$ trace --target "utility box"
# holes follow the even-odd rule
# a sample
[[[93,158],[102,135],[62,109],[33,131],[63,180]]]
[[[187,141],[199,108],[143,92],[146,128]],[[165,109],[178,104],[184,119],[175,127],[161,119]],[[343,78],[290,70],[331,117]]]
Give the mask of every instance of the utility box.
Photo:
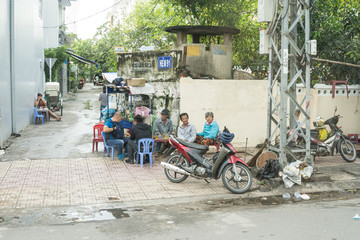
[[[317,40],[310,40],[306,42],[306,47],[307,53],[314,56],[317,55]]]
[[[258,22],[271,22],[273,18],[274,14],[275,2],[276,1],[278,0],[258,0]]]
[[[269,54],[270,42],[270,37],[267,33],[267,29],[260,29],[260,33],[259,50],[260,54]]]

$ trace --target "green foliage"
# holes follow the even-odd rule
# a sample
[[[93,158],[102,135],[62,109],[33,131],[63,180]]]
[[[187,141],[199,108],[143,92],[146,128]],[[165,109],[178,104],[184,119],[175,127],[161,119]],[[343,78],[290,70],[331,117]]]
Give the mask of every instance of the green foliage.
[[[259,30],[261,26],[257,21],[257,1],[251,0],[153,0],[147,1],[138,1],[134,10],[123,24],[114,24],[106,23],[100,27],[93,39],[77,40],[72,47],[76,54],[97,62],[100,66],[98,71],[93,64],[89,67],[80,62],[79,77],[88,76],[90,70],[91,77],[96,72],[109,72],[117,70],[117,60],[113,50],[113,46],[125,46],[127,52],[138,51],[141,46],[155,46],[157,50],[168,50],[172,48],[171,44],[176,41],[176,35],[164,31],[165,27],[177,25],[207,25],[237,27],[241,32],[233,37],[233,64],[235,68],[250,69],[259,80],[266,76],[268,68],[268,56],[259,54]],[[311,39],[316,39],[318,47],[318,57],[338,61],[360,64],[360,8],[358,0],[313,0],[311,7]],[[328,64],[312,61],[312,78],[315,82],[327,80],[339,80],[343,79],[353,81],[359,79],[359,69],[340,65]],[[220,38],[209,37],[201,39],[205,44],[214,43]],[[301,28],[297,31],[301,33]]]
[[[52,81],[56,81],[57,76],[57,72],[61,67],[63,63],[67,58],[68,56],[66,52],[68,46],[64,45],[56,48],[49,48],[44,50],[45,59],[46,58],[55,58],[57,59],[55,63],[52,68]],[[46,63],[44,69],[45,71],[46,81],[50,81],[49,78],[49,67]]]
[[[186,12],[180,7],[172,6],[164,1],[151,0],[153,1],[141,1],[137,3],[133,12],[131,13],[123,27],[124,31],[124,43],[129,51],[137,51],[142,46],[155,46],[159,50],[171,50],[171,42],[175,41],[176,35],[165,32],[164,29],[169,26],[181,24],[185,24],[186,20]]]
[[[311,9],[311,19],[312,39],[317,39],[317,57],[325,59],[356,64],[360,64],[360,5],[358,0],[323,0],[314,2]],[[316,84],[316,82],[333,80],[347,80],[351,83],[357,83],[360,76],[358,68],[335,64],[325,63],[313,61],[312,66],[312,78]]]

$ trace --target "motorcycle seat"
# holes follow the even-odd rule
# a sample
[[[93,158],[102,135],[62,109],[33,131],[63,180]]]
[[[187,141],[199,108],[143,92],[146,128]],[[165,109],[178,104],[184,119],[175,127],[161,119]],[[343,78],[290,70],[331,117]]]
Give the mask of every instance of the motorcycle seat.
[[[208,146],[195,143],[185,141],[181,139],[177,138],[176,139],[177,141],[183,145],[188,147],[191,148],[198,150],[204,151],[208,151],[209,149],[209,147]]]

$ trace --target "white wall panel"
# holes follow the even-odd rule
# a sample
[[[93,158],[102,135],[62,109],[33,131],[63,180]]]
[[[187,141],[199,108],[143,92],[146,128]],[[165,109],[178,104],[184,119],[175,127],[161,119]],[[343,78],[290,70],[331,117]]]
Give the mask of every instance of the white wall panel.
[[[7,139],[11,134],[12,130],[11,119],[11,106],[10,71],[10,0],[0,0],[0,57],[0,93],[0,147],[3,141]]]

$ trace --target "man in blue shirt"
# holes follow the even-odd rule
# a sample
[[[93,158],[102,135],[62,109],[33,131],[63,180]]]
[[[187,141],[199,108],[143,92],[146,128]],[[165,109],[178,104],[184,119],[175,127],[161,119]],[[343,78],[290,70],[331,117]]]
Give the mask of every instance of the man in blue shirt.
[[[214,144],[216,138],[219,132],[219,128],[218,124],[214,120],[214,114],[211,112],[206,112],[205,115],[206,123],[204,124],[204,128],[203,132],[197,133],[197,136],[195,142],[203,145],[210,145]]]
[[[121,113],[122,112],[116,112],[113,117],[109,119],[105,122],[103,131],[105,134],[105,138],[106,143],[110,146],[116,147],[118,150],[118,159],[122,161],[125,155],[126,154],[122,154],[122,150],[125,142],[127,143],[126,139],[124,137],[124,129],[120,123],[123,117]]]

